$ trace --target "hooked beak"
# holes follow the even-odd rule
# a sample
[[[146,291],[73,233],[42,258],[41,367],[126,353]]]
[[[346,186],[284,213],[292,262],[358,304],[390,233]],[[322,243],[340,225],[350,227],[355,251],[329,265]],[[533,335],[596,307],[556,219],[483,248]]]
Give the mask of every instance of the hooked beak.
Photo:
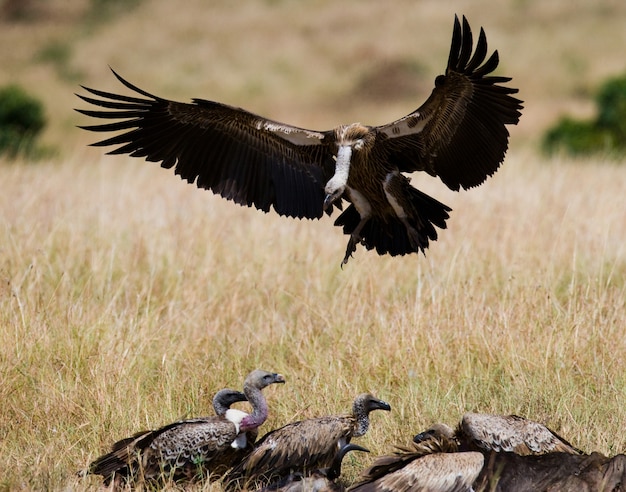
[[[423,432],[416,434],[413,438],[413,442],[418,443],[418,444],[429,439],[433,437],[434,435],[433,431],[429,429]]]
[[[386,402],[382,400],[378,400],[376,403],[375,408],[376,409],[388,411],[391,411],[391,406]]]
[[[391,406],[385,401],[379,399],[373,398],[368,402],[368,407],[369,411],[378,410],[391,411]]]
[[[327,194],[324,200],[323,205],[323,211],[326,212],[327,212],[330,207],[332,207],[334,199],[332,194]]]

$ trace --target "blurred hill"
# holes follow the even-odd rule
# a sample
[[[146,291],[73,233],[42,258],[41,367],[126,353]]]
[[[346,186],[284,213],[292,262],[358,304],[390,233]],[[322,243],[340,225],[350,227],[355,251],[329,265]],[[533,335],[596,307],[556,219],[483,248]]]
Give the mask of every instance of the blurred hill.
[[[422,0],[372,1],[224,0],[172,2],[168,0],[0,0],[0,85],[17,82],[45,103],[50,124],[43,139],[66,154],[90,141],[90,136],[74,128],[82,118],[71,110],[80,104],[74,94],[82,84],[116,92],[121,87],[109,71],[109,65],[138,86],[164,97],[182,100],[198,97],[230,103],[281,121],[316,129],[326,129],[341,123],[381,124],[404,115],[422,103],[432,89],[434,77],[445,69],[454,13],[466,15],[477,36],[480,25],[485,28],[490,49],[499,49],[501,63],[498,73],[512,77],[526,106],[520,126],[513,130],[512,146],[536,145],[543,131],[563,113],[587,117],[594,108],[589,96],[604,78],[626,71],[626,3],[622,0],[504,0],[497,2],[485,0]]]

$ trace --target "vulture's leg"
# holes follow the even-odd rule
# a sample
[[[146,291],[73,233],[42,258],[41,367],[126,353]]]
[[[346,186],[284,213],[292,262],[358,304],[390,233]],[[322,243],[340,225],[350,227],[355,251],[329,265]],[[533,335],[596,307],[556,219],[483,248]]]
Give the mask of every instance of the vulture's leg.
[[[346,265],[349,259],[356,250],[356,246],[362,241],[361,232],[363,228],[372,215],[372,206],[364,195],[355,189],[348,187],[347,190],[350,200],[356,209],[360,217],[360,221],[353,231],[351,232],[347,247],[346,252],[342,265]]]
[[[347,245],[346,252],[345,256],[342,262],[342,265],[346,265],[349,259],[356,250],[356,247],[362,240],[360,233],[365,224],[369,220],[369,216],[364,218],[361,218],[360,222],[350,235],[350,238]]]
[[[408,197],[405,192],[405,187],[407,187],[409,180],[398,172],[392,172],[387,175],[383,185],[384,190],[388,201],[394,210],[397,217],[405,227],[411,247],[416,251],[419,251],[421,244],[420,235],[417,229],[410,224],[408,218],[411,214],[413,208]]]

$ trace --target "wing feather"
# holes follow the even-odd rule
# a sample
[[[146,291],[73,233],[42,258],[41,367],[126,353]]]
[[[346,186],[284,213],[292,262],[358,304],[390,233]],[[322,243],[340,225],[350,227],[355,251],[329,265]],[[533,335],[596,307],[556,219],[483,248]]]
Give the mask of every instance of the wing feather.
[[[193,99],[191,103],[179,103],[155,96],[130,83],[113,71],[118,80],[125,86],[144,97],[129,96],[83,87],[92,96],[78,95],[83,101],[107,110],[81,109],[76,110],[90,117],[117,121],[80,127],[95,132],[123,132],[91,145],[114,148],[108,154],[127,154],[160,163],[162,167],[171,168],[184,179],[242,205],[253,206],[266,212],[273,207],[279,214],[299,218],[318,218],[323,215],[324,185],[334,172],[332,152],[328,147],[332,132],[317,132],[272,121],[235,107],[201,99]]]
[[[394,455],[383,456],[376,459],[374,463],[358,478],[356,483],[350,488],[351,492],[447,492],[468,492],[482,469],[484,462],[482,454],[475,452],[461,452],[424,454],[418,447],[410,448],[399,447]]]
[[[499,60],[497,50],[485,61],[487,54],[487,41],[482,27],[472,56],[473,36],[465,16],[462,25],[456,17],[446,73],[435,79],[435,88],[425,103],[414,112],[390,124],[377,127],[378,141],[386,148],[392,162],[403,172],[425,171],[434,176],[439,176],[446,185],[453,190],[466,189],[480,184],[497,170],[504,158],[508,145],[509,133],[505,125],[517,124],[521,113],[521,101],[510,95],[517,93],[517,89],[498,85],[510,81],[509,77],[489,76],[498,66]]]
[[[331,465],[342,440],[349,441],[353,430],[354,420],[348,416],[330,416],[316,418],[295,422],[269,432],[257,442],[254,449],[243,462],[234,469],[233,476],[256,480],[285,476],[293,471],[302,472],[325,468]]]
[[[581,452],[560,436],[542,424],[514,415],[503,416],[499,415],[467,413],[463,416],[460,426],[460,430],[475,446],[486,451],[500,451],[513,452],[520,455],[536,455],[554,452],[562,452],[572,454],[580,454]]]

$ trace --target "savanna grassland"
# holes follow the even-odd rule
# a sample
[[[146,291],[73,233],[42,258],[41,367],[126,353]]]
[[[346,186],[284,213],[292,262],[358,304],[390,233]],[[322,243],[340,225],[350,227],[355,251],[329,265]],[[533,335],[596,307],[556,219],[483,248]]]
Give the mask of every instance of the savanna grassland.
[[[220,2],[148,0],[98,18],[90,1],[33,2],[36,17],[0,24],[0,83],[18,82],[45,100],[50,122],[44,140],[55,154],[38,162],[0,162],[0,490],[87,490],[96,488],[99,480],[74,476],[118,438],[180,418],[210,413],[210,398],[222,386],[239,387],[248,371],[257,367],[284,373],[288,384],[266,389],[271,411],[265,431],[298,418],[347,411],[355,394],[368,390],[392,404],[392,413],[373,413],[371,431],[358,441],[376,455],[388,452],[434,421],[455,422],[464,411],[516,413],[545,423],[582,449],[612,454],[625,451],[626,395],[626,169],[622,162],[598,158],[576,161],[563,157],[545,158],[536,151],[541,132],[565,110],[581,116],[592,111],[588,96],[601,79],[626,70],[626,3],[618,1],[583,2],[485,1],[363,2],[288,1]],[[124,156],[108,157],[84,145],[94,139],[74,127],[86,121],[73,113],[79,84],[119,91],[108,65],[145,89],[170,98],[203,97],[227,102],[297,125],[319,129],[357,120],[374,125],[402,116],[422,102],[445,65],[454,13],[465,13],[474,29],[483,24],[491,47],[501,51],[501,73],[512,76],[526,107],[520,125],[512,129],[512,146],[503,168],[480,188],[455,194],[431,177],[414,175],[413,184],[454,208],[448,227],[425,256],[380,257],[361,248],[342,270],[346,239],[329,217],[317,222],[291,220],[234,205],[185,183],[157,165]],[[373,457],[354,454],[346,459],[345,476],[352,479]]]

